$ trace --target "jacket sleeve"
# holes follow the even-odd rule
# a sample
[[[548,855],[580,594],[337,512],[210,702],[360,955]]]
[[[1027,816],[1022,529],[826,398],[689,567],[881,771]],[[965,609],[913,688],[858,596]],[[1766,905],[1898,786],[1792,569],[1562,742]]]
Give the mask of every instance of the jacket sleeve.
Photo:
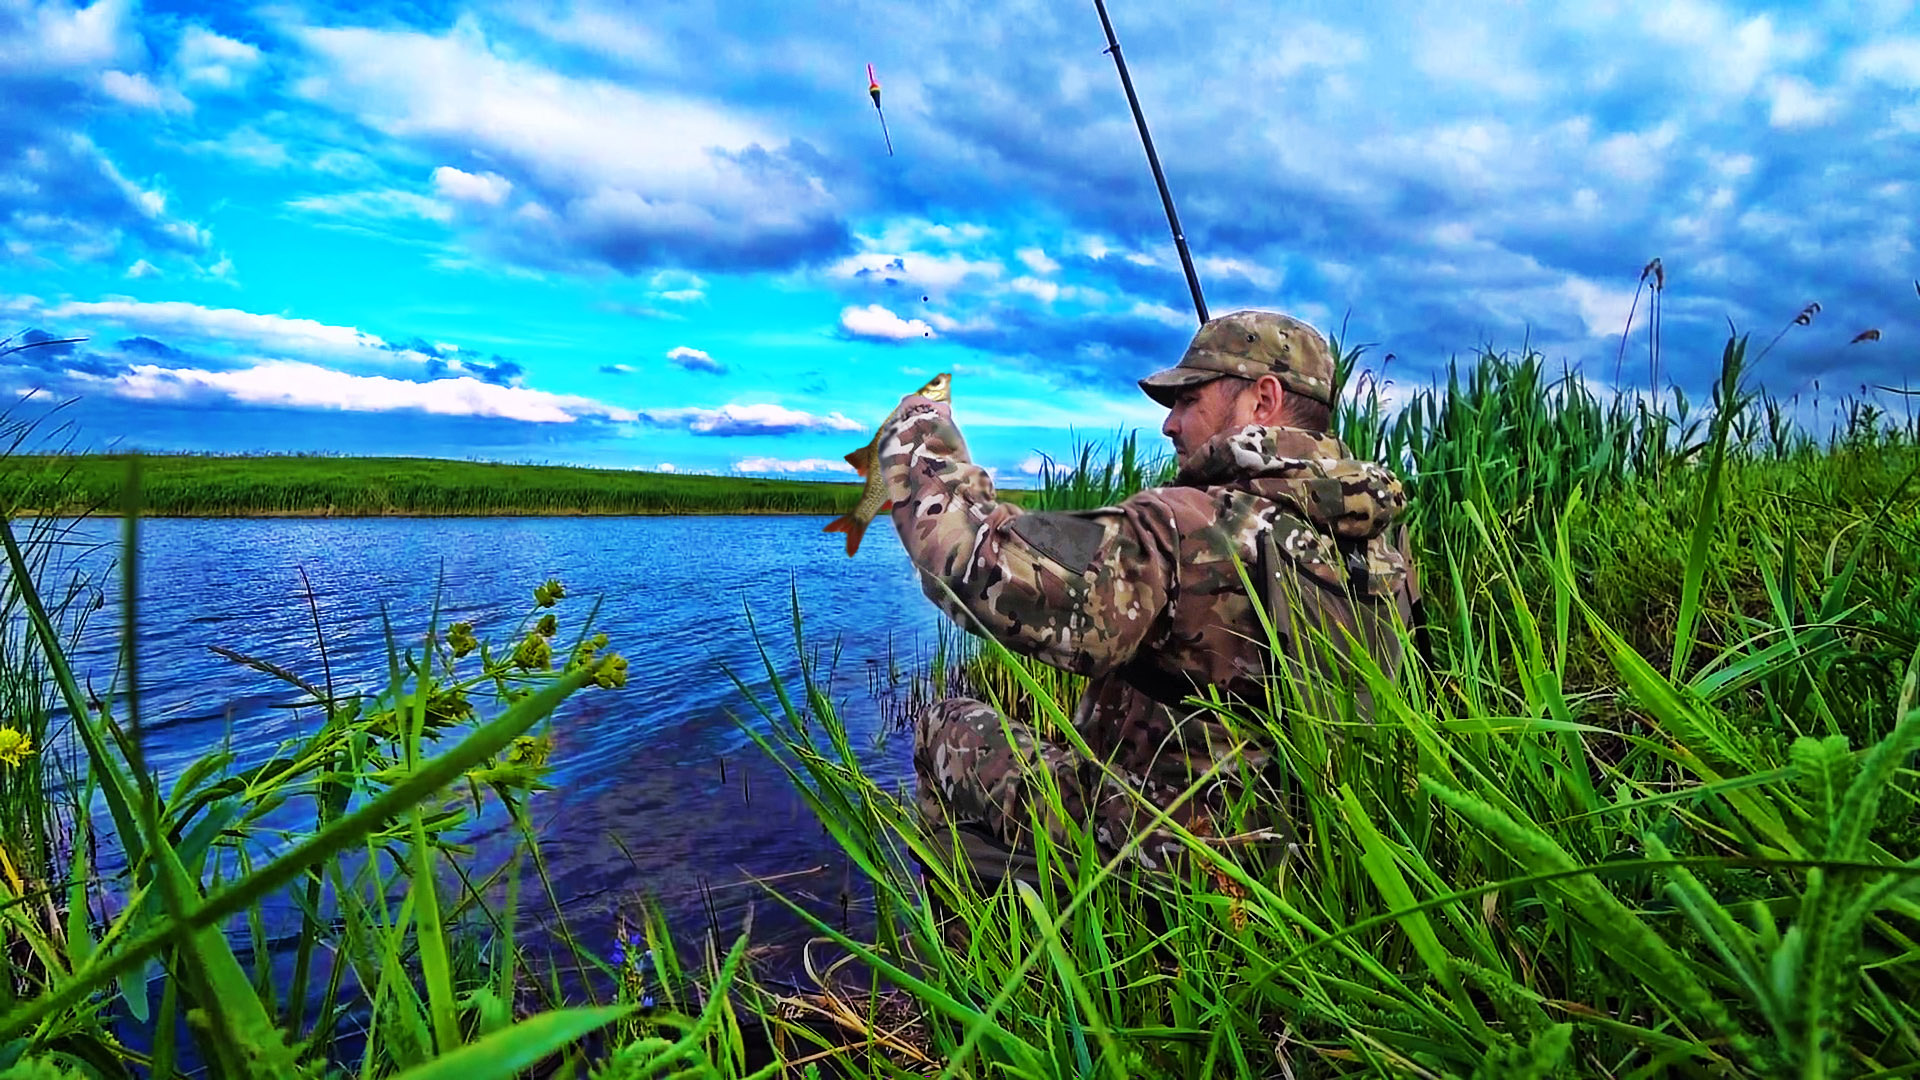
[[[1165,627],[1165,615],[1177,585],[1177,535],[1171,514],[1140,495],[1119,506],[1079,513],[1034,513],[998,499],[987,471],[972,463],[947,405],[912,394],[888,420],[882,429],[878,466],[885,469],[893,521],[909,557],[920,572],[923,592],[963,628],[985,631],[1012,650],[1078,674],[1094,675],[1126,663]]]

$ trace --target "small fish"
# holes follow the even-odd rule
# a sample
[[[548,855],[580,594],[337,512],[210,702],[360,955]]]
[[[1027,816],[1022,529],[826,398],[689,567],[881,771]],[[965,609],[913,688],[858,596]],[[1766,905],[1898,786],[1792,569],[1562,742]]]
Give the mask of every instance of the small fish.
[[[836,519],[824,528],[823,532],[838,532],[846,534],[847,553],[851,558],[856,552],[866,529],[877,514],[891,509],[894,503],[886,497],[884,471],[875,466],[881,432],[877,431],[872,442],[845,455],[845,459],[866,482],[859,501],[850,513]],[[949,401],[951,382],[950,373],[941,373],[917,391],[918,395],[937,401]]]

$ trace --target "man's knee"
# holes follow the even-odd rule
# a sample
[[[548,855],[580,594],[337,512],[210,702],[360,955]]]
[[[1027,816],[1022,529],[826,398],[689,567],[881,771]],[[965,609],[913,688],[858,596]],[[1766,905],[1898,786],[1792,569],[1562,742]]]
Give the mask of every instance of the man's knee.
[[[969,698],[952,698],[931,705],[916,719],[914,764],[924,804],[930,799],[945,803],[950,814],[964,821],[986,821],[1024,816],[1019,807],[1028,792],[1026,774],[1033,770],[1054,771],[1054,748],[1039,746],[1022,724],[1007,719],[988,704]]]
[[[948,773],[958,765],[974,765],[1010,744],[1006,724],[993,705],[970,698],[948,698],[926,706],[914,723],[914,768],[922,774]],[[1022,731],[1015,730],[1012,746],[1025,744]]]

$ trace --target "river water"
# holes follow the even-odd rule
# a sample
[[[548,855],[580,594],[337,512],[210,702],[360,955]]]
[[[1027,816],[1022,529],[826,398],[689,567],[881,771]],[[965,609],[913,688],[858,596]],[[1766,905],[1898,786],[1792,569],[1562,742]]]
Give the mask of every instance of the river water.
[[[822,912],[839,911],[846,861],[775,764],[740,729],[768,726],[726,673],[729,668],[775,709],[761,647],[792,694],[799,695],[800,656],[792,635],[791,590],[797,590],[808,653],[833,662],[832,696],[870,775],[895,788],[911,782],[909,736],[888,737],[884,699],[870,692],[870,671],[923,668],[946,621],[924,597],[894,531],[882,519],[850,560],[839,535],[821,533],[825,518],[724,516],[374,519],[156,519],[141,522],[138,535],[138,656],[145,753],[165,784],[190,762],[228,741],[243,767],[320,724],[319,710],[285,708],[303,695],[282,681],[215,656],[214,644],[279,664],[320,684],[322,636],[336,686],[373,691],[387,684],[383,609],[401,643],[421,641],[439,589],[440,625],[470,620],[481,638],[504,646],[544,580],[557,577],[569,591],[557,608],[560,653],[599,599],[595,625],[631,663],[625,688],[582,690],[554,714],[551,785],[530,803],[545,857],[573,932],[605,941],[615,907],[645,893],[663,905],[676,927],[696,932],[716,921],[725,948],[752,903],[756,941],[797,941],[802,925],[746,878],[788,875],[779,887]],[[103,694],[113,677],[120,638],[117,520],[75,522],[68,540],[103,546],[80,560],[108,590],[107,607],[95,615],[75,666]],[[510,843],[504,829],[476,835],[482,864]],[[495,707],[476,696],[484,717]]]

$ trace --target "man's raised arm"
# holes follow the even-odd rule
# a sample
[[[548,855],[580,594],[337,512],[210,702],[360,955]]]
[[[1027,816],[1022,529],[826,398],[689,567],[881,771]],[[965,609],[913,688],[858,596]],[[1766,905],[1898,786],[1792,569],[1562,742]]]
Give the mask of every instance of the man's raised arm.
[[[907,553],[921,573],[924,593],[961,626],[976,630],[968,612],[1007,648],[1079,674],[1092,675],[1125,663],[1159,630],[1176,585],[1177,536],[1171,515],[1148,498],[1136,497],[1121,506],[1085,513],[1032,513],[997,499],[991,477],[971,460],[947,404],[912,395],[887,419],[881,434],[877,465],[885,470],[894,523]],[[942,581],[960,599],[957,606],[941,587]]]

